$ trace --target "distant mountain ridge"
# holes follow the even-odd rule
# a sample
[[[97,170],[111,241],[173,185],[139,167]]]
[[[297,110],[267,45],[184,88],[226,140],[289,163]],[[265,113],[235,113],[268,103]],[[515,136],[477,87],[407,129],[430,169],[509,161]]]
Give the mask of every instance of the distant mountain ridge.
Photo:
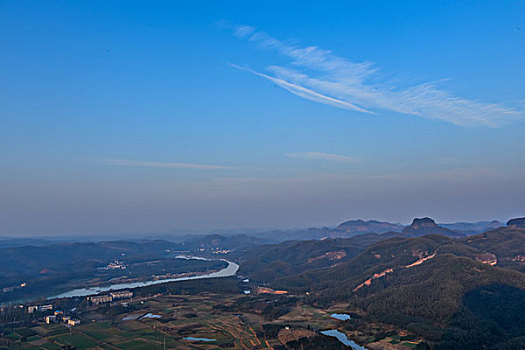
[[[397,223],[393,223],[376,220],[364,221],[366,220],[356,219],[343,222],[336,227],[333,234],[328,236],[333,238],[338,237],[350,237],[364,233],[389,234],[401,233],[418,236],[430,234],[441,234],[450,237],[460,237],[477,234],[505,226],[505,224],[497,220],[472,222],[437,223],[431,218],[426,217],[422,218],[415,218],[411,224],[407,226]],[[521,219],[514,219],[509,223],[518,227],[525,227],[525,218]],[[326,227],[323,232],[326,234]],[[310,229],[311,233],[315,229]]]
[[[410,225],[406,226],[402,224],[376,220],[370,220],[354,219],[342,222],[334,228],[332,227],[313,227],[301,230],[277,230],[259,233],[259,238],[269,239],[268,243],[273,243],[291,240],[305,240],[329,238],[348,238],[364,234],[382,234],[391,236],[404,235],[419,236],[429,234],[441,234],[450,237],[462,237],[482,233],[506,225],[496,220],[472,222],[437,223],[432,219],[427,217],[425,218],[417,219]]]
[[[489,230],[495,229],[499,227],[505,226],[505,224],[497,220],[493,220],[491,221],[465,222],[447,223],[440,223],[439,225],[446,228],[456,231],[460,231],[467,234],[476,234],[485,232]]]
[[[376,220],[372,220],[366,221],[359,219],[355,220],[350,220],[342,223],[337,226],[336,230],[339,231],[348,233],[348,237],[349,236],[357,234],[370,233],[384,233],[393,231],[394,232],[400,232],[404,226],[400,224],[394,223],[384,222]]]

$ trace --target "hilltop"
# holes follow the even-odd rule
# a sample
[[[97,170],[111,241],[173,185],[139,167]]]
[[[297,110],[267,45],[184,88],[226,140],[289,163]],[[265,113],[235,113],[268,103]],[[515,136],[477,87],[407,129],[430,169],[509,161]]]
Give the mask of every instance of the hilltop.
[[[430,218],[426,217],[424,218],[415,218],[410,226],[407,227],[402,230],[403,233],[414,236],[420,236],[432,234],[437,234],[454,237],[460,237],[465,235],[460,232],[445,228],[436,224],[436,222]]]
[[[399,232],[403,229],[404,226],[400,224],[385,222],[374,220],[367,221],[359,220],[349,220],[338,225],[336,230],[347,234],[347,236],[356,235],[366,233],[374,233]]]
[[[507,222],[507,226],[510,228],[520,228],[525,229],[525,217],[523,218],[518,218],[512,219]]]

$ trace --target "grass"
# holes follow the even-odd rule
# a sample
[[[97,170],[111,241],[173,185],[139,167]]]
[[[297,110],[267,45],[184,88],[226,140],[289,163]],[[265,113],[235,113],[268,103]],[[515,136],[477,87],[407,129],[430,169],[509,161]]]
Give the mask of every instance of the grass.
[[[34,329],[30,328],[18,328],[20,329],[16,329],[15,332],[22,337],[28,337],[33,336],[38,334]]]
[[[13,333],[8,334],[4,335],[4,337],[10,340],[18,340],[22,338],[17,334]]]
[[[48,342],[40,346],[40,350],[53,350],[60,349],[61,345],[72,345],[81,350],[92,348],[103,349],[141,350],[162,348],[164,341],[169,349],[214,349],[231,343],[231,350],[237,350],[256,347],[267,349],[279,344],[276,339],[268,339],[269,343],[260,335],[261,325],[266,322],[262,316],[254,313],[243,313],[243,317],[236,317],[231,312],[213,308],[212,306],[227,304],[237,296],[208,296],[204,300],[202,296],[186,296],[160,297],[153,301],[146,301],[143,305],[138,302],[132,304],[132,308],[125,310],[113,309],[117,312],[95,311],[100,315],[92,318],[106,321],[84,323],[71,329],[74,334],[69,334],[70,330],[62,325],[41,324],[33,328],[21,327],[23,334],[37,333]],[[331,327],[333,321],[328,317],[330,313],[308,306],[298,306],[281,319],[298,325],[313,324],[322,328]],[[120,321],[128,313],[139,313],[143,314],[148,312],[167,316],[163,320],[149,319],[142,320]],[[217,339],[217,342],[194,342],[182,340],[182,336],[191,336]],[[21,339],[17,331],[11,335],[15,340]],[[17,342],[21,348],[31,345]],[[186,314],[195,314],[192,318],[185,317]],[[400,341],[399,336],[391,342]],[[409,338],[400,340],[408,343]]]
[[[153,345],[154,344],[144,342],[137,340],[134,340],[119,344],[117,346],[122,349],[129,350],[146,350],[150,349],[155,348],[158,346],[157,344]]]
[[[138,321],[127,321],[121,324],[121,328],[127,330],[136,332],[135,331],[150,329],[148,326]]]
[[[90,337],[94,338],[97,340],[105,340],[113,336],[110,322],[101,322],[99,323],[95,323],[84,325],[78,328],[78,330],[84,333]]]
[[[28,337],[27,336],[26,342],[29,342],[40,339],[41,337],[38,335],[33,335]]]
[[[70,335],[61,336],[55,339],[55,340],[63,345],[71,345],[75,346],[80,350],[84,349],[88,349],[96,346],[97,344],[98,343],[89,338],[83,335],[79,334],[72,334]]]
[[[84,331],[84,333],[90,337],[94,338],[94,339],[102,341],[112,337],[111,336],[105,333],[97,331]]]
[[[68,333],[69,332],[67,328],[62,325],[61,325],[42,324],[44,325],[37,327],[33,328],[42,336],[48,337],[53,336],[55,336]]]

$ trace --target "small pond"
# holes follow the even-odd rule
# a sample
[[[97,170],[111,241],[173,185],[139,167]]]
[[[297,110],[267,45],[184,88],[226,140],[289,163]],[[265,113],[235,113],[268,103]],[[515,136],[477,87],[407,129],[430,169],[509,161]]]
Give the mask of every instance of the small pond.
[[[353,341],[353,340],[348,339],[346,335],[343,333],[337,330],[328,330],[320,332],[325,335],[334,337],[338,339],[339,341],[345,345],[349,346],[354,350],[367,350],[365,347],[361,346]]]
[[[346,314],[333,313],[330,317],[335,319],[343,321],[352,319],[351,318],[350,315]]]
[[[193,341],[198,341],[209,342],[213,342],[217,340],[215,339],[206,338],[192,337],[185,337],[182,339]]]

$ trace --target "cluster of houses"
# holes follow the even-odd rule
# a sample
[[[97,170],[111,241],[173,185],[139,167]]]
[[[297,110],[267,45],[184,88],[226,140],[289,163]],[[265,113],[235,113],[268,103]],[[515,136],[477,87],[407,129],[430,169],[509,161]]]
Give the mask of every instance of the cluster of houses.
[[[116,259],[111,262],[105,267],[102,269],[108,270],[112,270],[119,269],[124,270],[127,268],[126,264]]]
[[[47,324],[58,323],[63,323],[71,326],[75,326],[80,324],[80,320],[76,319],[73,319],[69,316],[64,315],[64,314],[61,310],[57,310],[55,311],[54,311],[53,315],[49,315],[45,317],[45,321]]]
[[[28,284],[24,282],[20,284],[15,286],[6,287],[1,289],[1,291],[5,293],[12,292],[15,290],[26,287],[27,285]]]
[[[71,316],[66,316],[63,311],[59,310],[55,310],[53,313],[44,317],[44,321],[48,324],[62,323],[71,326],[75,326],[80,324],[80,319],[72,319]],[[53,304],[46,304],[44,305],[33,305],[27,306],[27,312],[31,314],[38,312],[49,312],[53,310]]]
[[[48,324],[56,324],[61,323],[70,326],[75,326],[80,324],[81,320],[72,318],[68,315],[65,315],[63,311],[59,310],[53,311],[53,304],[45,304],[43,305],[31,305],[27,306],[27,311],[30,315],[36,312],[53,313],[45,316],[44,321]],[[120,300],[129,299],[133,297],[133,292],[128,290],[124,290],[120,291],[114,291],[107,294],[98,295],[87,297],[87,299],[91,304],[96,305],[113,302]],[[20,307],[24,307],[24,305],[19,305]]]
[[[126,299],[129,299],[133,297],[133,292],[128,290],[123,290],[125,291],[119,291],[111,292],[108,294],[106,294],[91,296],[87,298],[93,305],[97,305],[105,303],[109,303],[114,301]]]

